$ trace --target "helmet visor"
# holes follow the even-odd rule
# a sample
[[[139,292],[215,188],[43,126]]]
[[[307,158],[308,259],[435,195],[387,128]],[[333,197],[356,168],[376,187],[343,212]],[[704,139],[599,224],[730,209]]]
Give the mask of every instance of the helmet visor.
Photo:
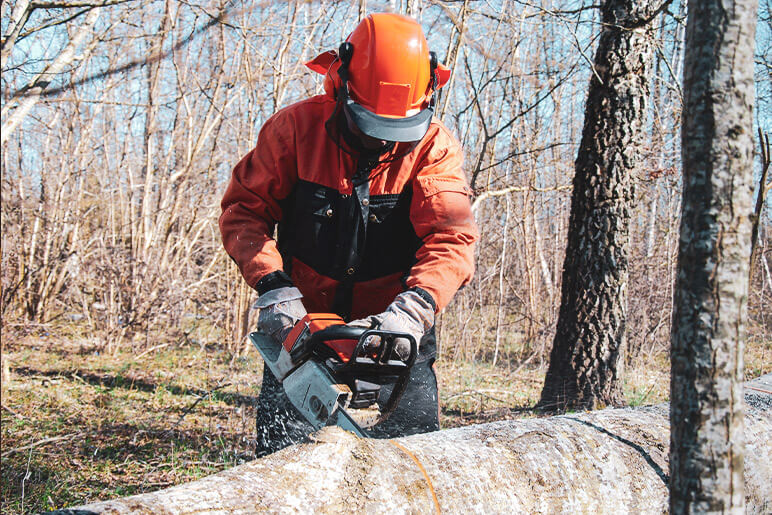
[[[403,118],[392,118],[376,115],[351,99],[347,98],[343,108],[362,133],[370,137],[381,140],[397,142],[409,142],[420,141],[428,131],[433,115],[433,109],[427,108],[412,116]]]

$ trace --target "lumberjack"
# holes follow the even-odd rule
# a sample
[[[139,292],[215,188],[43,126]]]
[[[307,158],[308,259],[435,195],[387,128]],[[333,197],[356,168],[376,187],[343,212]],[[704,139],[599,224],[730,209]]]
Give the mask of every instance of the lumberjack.
[[[220,226],[225,249],[239,266],[244,278],[259,293],[258,341],[274,346],[275,352],[258,345],[267,361],[258,403],[258,457],[303,440],[317,426],[297,402],[310,402],[309,409],[321,422],[336,409],[313,399],[290,400],[280,381],[308,360],[337,360],[336,367],[362,359],[398,366],[400,361],[409,369],[399,403],[369,428],[368,436],[389,437],[439,430],[437,381],[433,368],[436,352],[434,317],[473,276],[474,243],[478,235],[471,209],[460,144],[434,115],[437,90],[447,83],[451,72],[431,53],[420,25],[414,19],[394,14],[372,14],[361,22],[337,51],[324,52],[306,65],[324,76],[324,94],[300,101],[275,113],[261,128],[256,147],[237,164],[223,199]],[[316,316],[307,314],[330,313],[335,325],[358,329],[363,342],[308,348],[308,330]],[[369,369],[368,381],[348,378],[352,396],[341,400],[341,410],[355,400],[375,396],[376,407],[381,407],[396,387],[391,380],[378,381],[377,367]],[[395,371],[384,367],[384,378]],[[335,377],[335,367],[324,369]]]

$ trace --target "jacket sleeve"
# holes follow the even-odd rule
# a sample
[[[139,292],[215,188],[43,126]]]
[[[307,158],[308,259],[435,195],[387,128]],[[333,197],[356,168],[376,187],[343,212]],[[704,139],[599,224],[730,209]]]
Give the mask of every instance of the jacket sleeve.
[[[469,200],[470,191],[462,169],[462,152],[459,142],[440,124],[438,130],[419,158],[413,185],[413,196],[410,215],[414,230],[423,243],[416,253],[417,260],[406,282],[408,287],[418,287],[431,294],[439,311],[448,304],[457,290],[471,280],[474,272],[474,245],[479,236]]]
[[[292,142],[293,137],[288,125],[275,116],[266,122],[259,133],[257,145],[234,168],[231,179],[221,203],[222,213],[218,221],[225,250],[235,261],[248,284],[254,288],[259,280],[267,274],[283,269],[283,263],[273,237],[275,226],[282,216],[280,201],[288,196],[297,180],[297,168]]]

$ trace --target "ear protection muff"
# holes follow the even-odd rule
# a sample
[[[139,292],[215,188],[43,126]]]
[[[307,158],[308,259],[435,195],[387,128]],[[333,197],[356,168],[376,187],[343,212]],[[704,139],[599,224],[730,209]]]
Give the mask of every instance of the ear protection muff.
[[[432,95],[431,99],[429,103],[429,108],[433,111],[435,106],[437,94],[437,88],[439,80],[437,72],[438,64],[438,58],[436,52],[430,50],[429,54],[430,60],[430,69],[431,81],[430,86],[432,91]]]
[[[349,72],[348,68],[352,58],[354,49],[353,45],[350,42],[346,41],[339,46],[338,53],[338,57],[341,61],[341,65],[338,69],[338,75],[341,80],[341,87],[338,93],[338,101],[343,102],[348,96],[348,86]]]

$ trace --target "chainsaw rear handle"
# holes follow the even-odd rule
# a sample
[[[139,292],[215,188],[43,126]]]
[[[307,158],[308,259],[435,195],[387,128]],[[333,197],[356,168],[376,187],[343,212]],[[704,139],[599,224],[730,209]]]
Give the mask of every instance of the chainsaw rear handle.
[[[386,368],[398,371],[398,376],[391,393],[381,408],[381,414],[375,424],[379,424],[387,420],[399,403],[408,386],[411,368],[418,356],[418,343],[412,334],[374,329],[369,329],[363,333],[358,342],[352,357],[343,369],[349,369],[353,370],[360,369]],[[406,360],[395,361],[389,359],[394,353],[395,342],[402,337],[410,343],[410,352]],[[369,336],[381,336],[381,345],[375,362],[366,356],[364,345]]]
[[[367,363],[366,361],[358,360],[366,355],[367,352],[364,346],[370,336],[375,336],[380,337],[381,343],[376,361],[377,363],[385,365],[393,365],[393,361],[390,357],[395,356],[394,350],[398,339],[406,339],[410,346],[410,352],[407,358],[404,359],[396,355],[399,359],[398,361],[404,364],[409,369],[414,363],[418,355],[418,343],[413,335],[406,333],[376,329],[368,329],[359,340],[353,355],[355,359],[350,361],[349,364],[354,365],[362,365]]]

